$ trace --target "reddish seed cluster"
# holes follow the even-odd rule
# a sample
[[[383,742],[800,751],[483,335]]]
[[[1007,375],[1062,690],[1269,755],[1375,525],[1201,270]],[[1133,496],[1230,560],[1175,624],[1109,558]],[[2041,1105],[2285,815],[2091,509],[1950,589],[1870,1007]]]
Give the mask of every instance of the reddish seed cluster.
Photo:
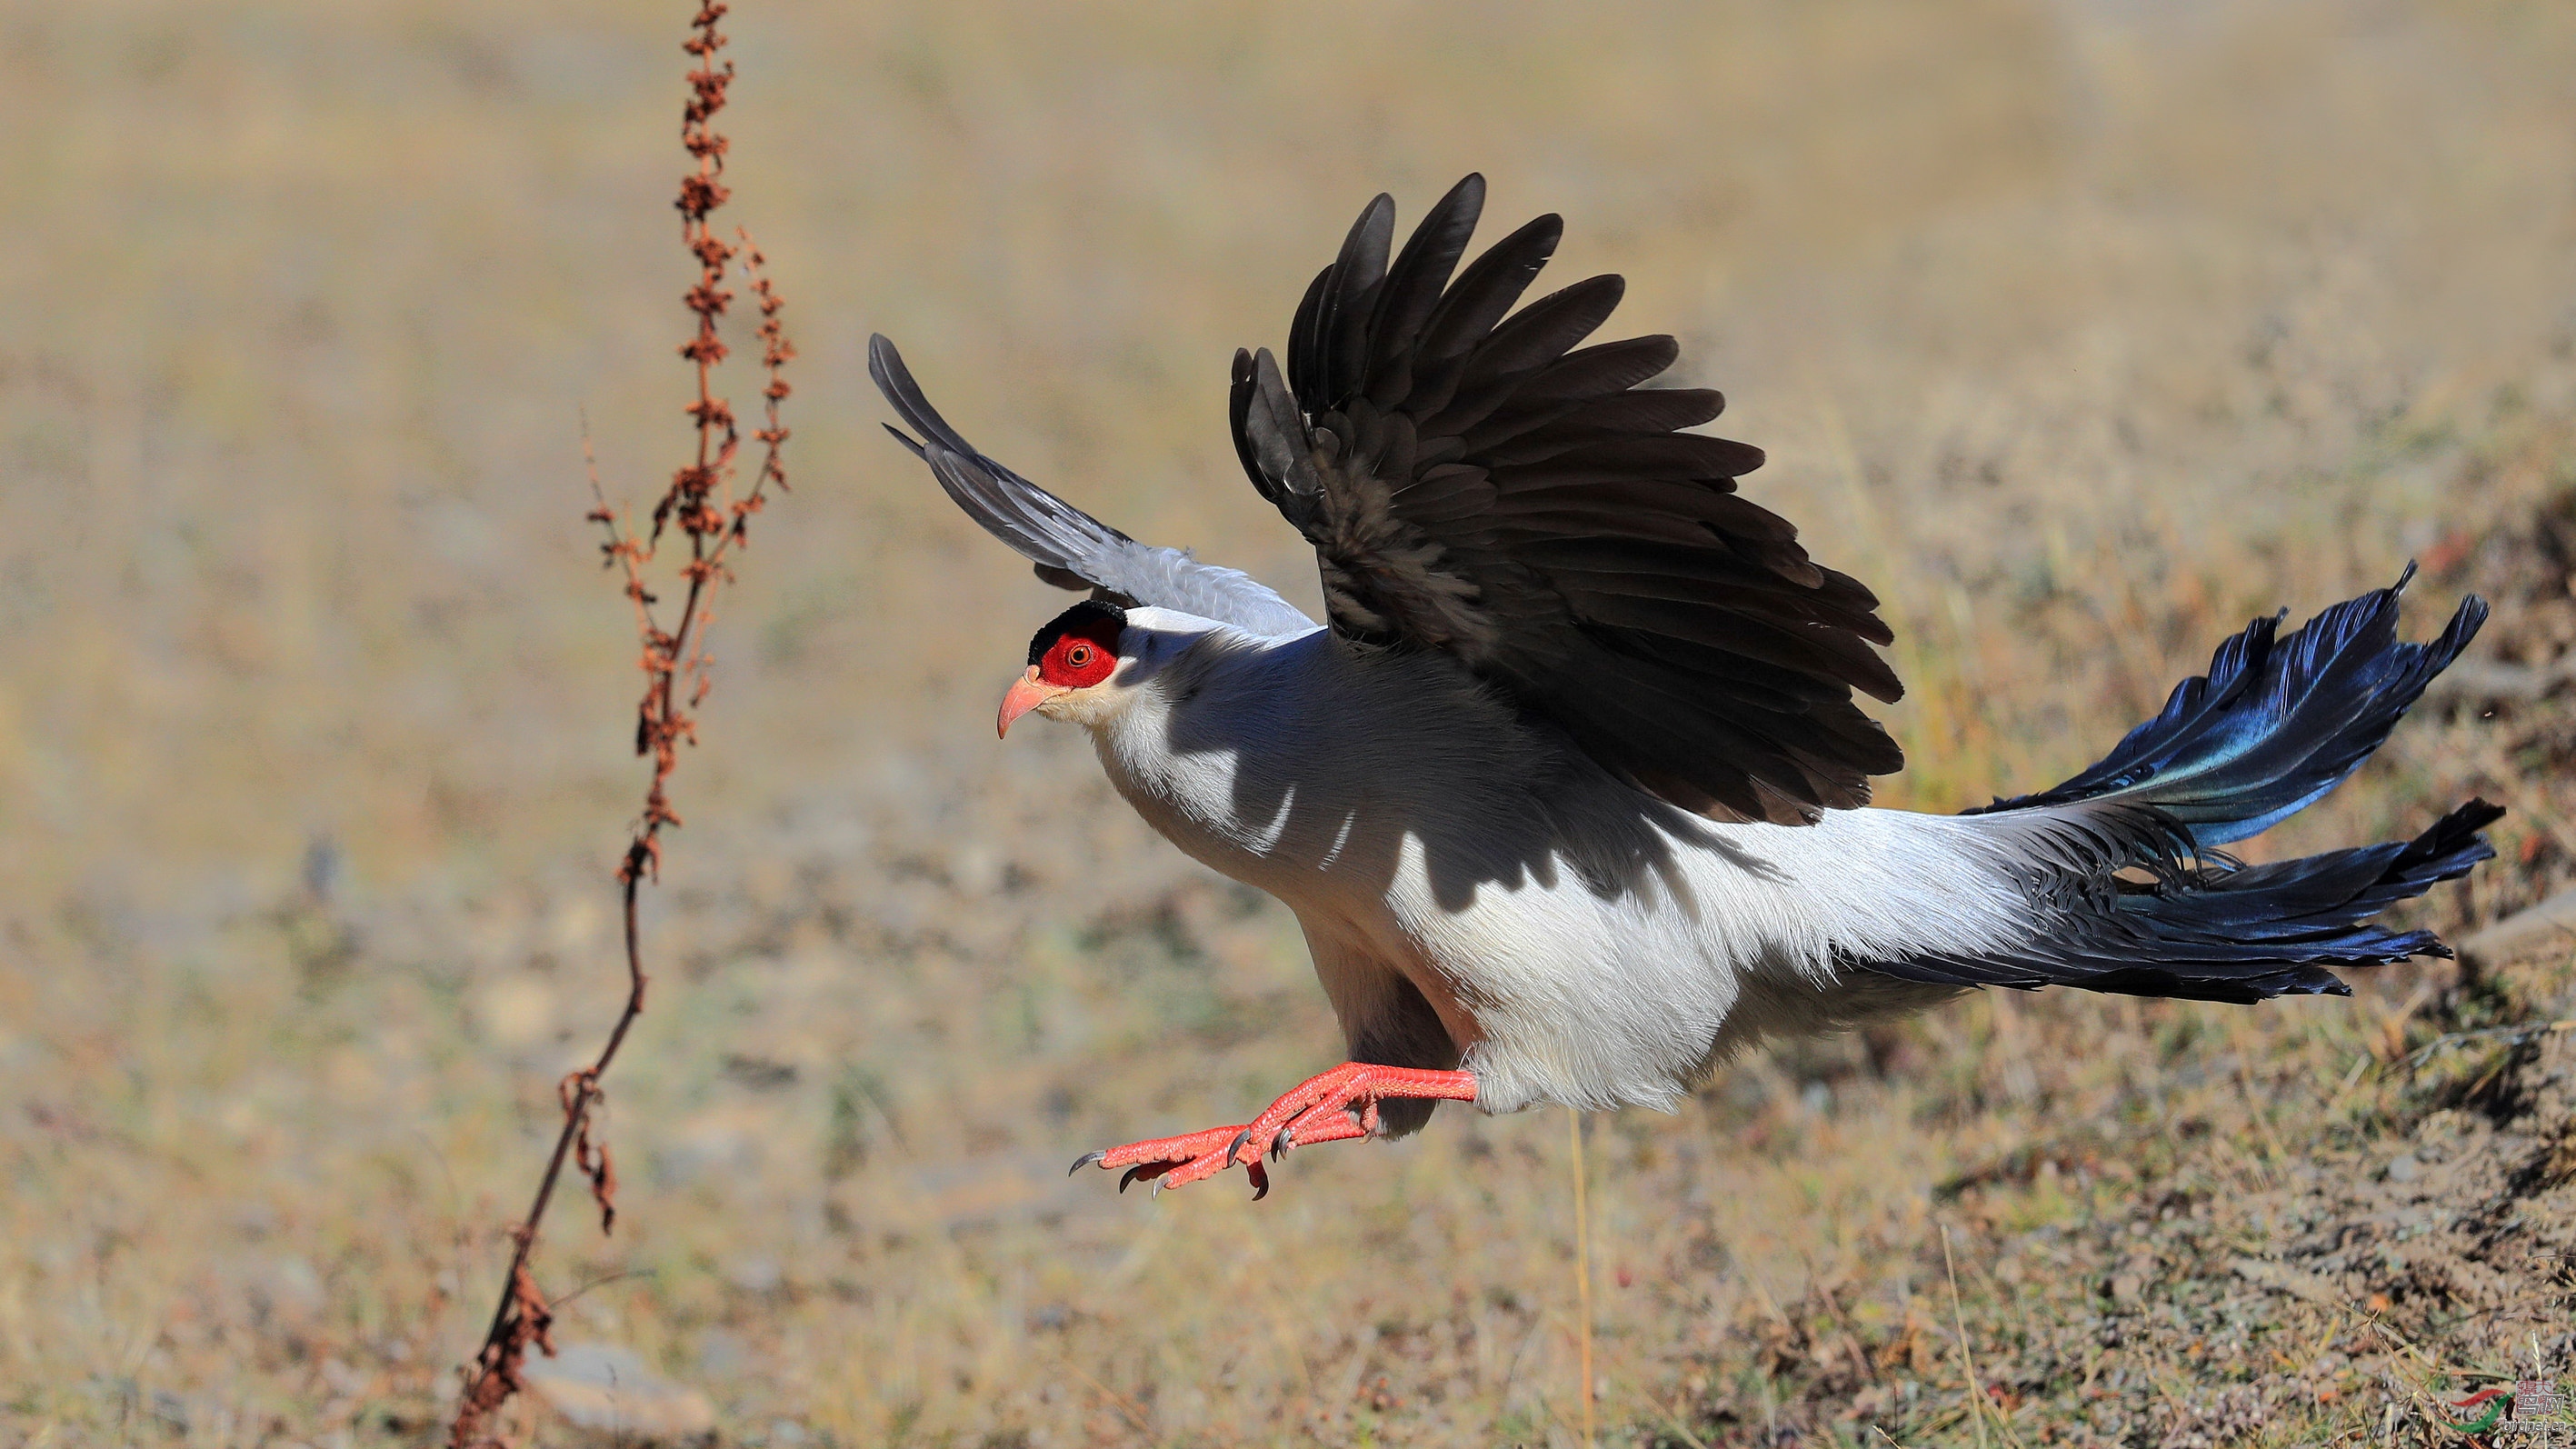
[[[709,693],[711,663],[705,644],[715,590],[733,577],[727,561],[771,487],[788,488],[780,453],[790,434],[780,420],[780,404],[792,392],[782,373],[796,353],[781,324],[782,301],[767,272],[767,259],[744,231],[732,242],[716,235],[708,217],[730,197],[722,178],[729,141],[712,127],[735,73],[717,26],[729,7],[711,0],[696,13],[683,49],[696,60],[682,122],[682,144],[696,165],[682,178],[676,205],[683,218],[683,245],[701,266],[698,278],[683,296],[697,327],[678,352],[696,367],[696,397],[684,409],[696,429],[695,457],[673,473],[642,539],[626,529],[600,489],[588,437],[583,443],[596,505],[587,517],[604,528],[603,561],[622,572],[624,593],[634,608],[646,685],[636,710],[635,750],[653,762],[643,807],[616,875],[623,894],[629,996],[597,1060],[559,1083],[564,1124],[525,1221],[511,1230],[514,1251],[504,1292],[472,1366],[449,1434],[452,1449],[500,1443],[489,1421],[522,1386],[520,1368],[530,1345],[550,1355],[552,1311],[529,1267],[538,1229],[568,1158],[589,1184],[604,1234],[614,1225],[617,1178],[608,1145],[592,1132],[604,1074],[643,1007],[648,979],[640,955],[636,896],[642,881],[658,878],[661,830],[681,824],[667,793],[681,743],[696,743],[694,711]],[[713,369],[729,355],[719,328],[735,295],[725,285],[735,264],[742,266],[761,317],[757,331],[764,374],[762,424],[751,436],[764,451],[747,487],[735,493],[741,435],[731,404],[713,392]],[[688,539],[688,557],[673,569],[684,586],[677,618],[665,627],[656,613],[662,598],[646,581],[667,528]]]
[[[590,1183],[594,1200],[600,1211],[603,1236],[612,1232],[616,1214],[614,1195],[617,1181],[610,1149],[605,1141],[593,1139],[590,1107],[600,1096],[597,1067],[570,1072],[559,1084],[559,1096],[567,1122],[575,1125],[574,1164]]]

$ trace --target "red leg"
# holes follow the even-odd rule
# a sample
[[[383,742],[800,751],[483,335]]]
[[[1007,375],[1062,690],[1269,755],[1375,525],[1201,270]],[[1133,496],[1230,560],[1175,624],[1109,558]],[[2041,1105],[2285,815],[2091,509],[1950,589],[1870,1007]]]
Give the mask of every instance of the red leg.
[[[1379,1135],[1381,1130],[1375,1103],[1369,1103],[1357,1113],[1331,1103],[1324,1103],[1308,1110],[1293,1120],[1269,1144],[1269,1156],[1275,1161],[1292,1148]]]
[[[1206,1157],[1215,1157],[1238,1141],[1248,1128],[1240,1126],[1214,1128],[1174,1137],[1143,1141],[1085,1155],[1073,1164],[1072,1173],[1094,1165],[1110,1170],[1128,1168],[1119,1185],[1121,1193],[1134,1181],[1159,1180],[1167,1173]],[[1183,1181],[1194,1180],[1209,1173],[1200,1173]]]
[[[1261,1161],[1266,1151],[1276,1156],[1290,1147],[1378,1135],[1378,1102],[1393,1098],[1473,1101],[1477,1091],[1472,1073],[1403,1068],[1353,1062],[1320,1074],[1279,1097],[1251,1124],[1132,1144],[1086,1155],[1074,1167],[1128,1168],[1120,1189],[1136,1180],[1154,1180],[1158,1189],[1203,1180],[1230,1166],[1245,1166],[1259,1198],[1267,1193],[1267,1175]]]

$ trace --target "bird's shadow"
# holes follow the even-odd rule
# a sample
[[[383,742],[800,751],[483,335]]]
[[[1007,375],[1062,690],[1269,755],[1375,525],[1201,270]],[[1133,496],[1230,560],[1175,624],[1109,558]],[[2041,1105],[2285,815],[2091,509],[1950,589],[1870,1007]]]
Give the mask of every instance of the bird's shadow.
[[[1416,687],[1386,690],[1393,699],[1412,701],[1416,717],[1390,732],[1374,710],[1173,709],[1167,717],[1164,743],[1176,757],[1223,756],[1230,767],[1233,817],[1269,838],[1268,854],[1290,861],[1323,862],[1348,885],[1382,893],[1395,882],[1411,843],[1437,909],[1453,915],[1472,910],[1484,889],[1554,891],[1570,879],[1602,901],[1651,892],[1695,920],[1702,906],[1678,857],[1682,850],[1711,853],[1747,874],[1778,880],[1779,870],[1738,836],[1615,779],[1550,721],[1511,710],[1445,657],[1355,646],[1319,631],[1290,647],[1370,651],[1362,669],[1411,675]],[[1202,686],[1184,679],[1179,695]]]

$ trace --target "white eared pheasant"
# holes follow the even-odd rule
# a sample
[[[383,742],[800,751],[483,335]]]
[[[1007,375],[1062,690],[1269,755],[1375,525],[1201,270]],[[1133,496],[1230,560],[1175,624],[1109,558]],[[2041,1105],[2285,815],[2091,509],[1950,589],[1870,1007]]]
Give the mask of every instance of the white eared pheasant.
[[[1902,754],[1852,696],[1899,697],[1871,591],[1808,557],[1789,523],[1736,493],[1759,450],[1690,430],[1720,413],[1715,391],[1641,387],[1676,361],[1670,336],[1582,346],[1621,298],[1618,276],[1592,277],[1513,311],[1560,239],[1559,217],[1535,219],[1459,270],[1485,191],[1473,175],[1445,195],[1390,263],[1393,202],[1376,197],[1295,310],[1283,372],[1268,350],[1235,356],[1230,415],[1249,480],[1317,549],[1328,615],[1322,626],[1247,575],[1129,539],[978,452],[932,409],[885,338],[872,340],[872,376],[918,439],[897,432],[963,509],[1057,584],[1092,594],[1038,631],[998,723],[1033,712],[1086,729],[1111,782],[1152,825],[1199,862],[1280,898],[1298,916],[1352,1060],[1285,1093],[1253,1122],[1091,1153],[1079,1162],[1177,1186],[1238,1165],[1266,1192],[1265,1153],[1420,1128],[1440,1099],[1508,1113],[1536,1104],[1665,1106],[1752,1042],[1877,1019],[1980,986],[2045,986],[2234,1002],[2348,990],[2331,971],[2448,952],[2428,932],[2385,930],[2368,918],[2492,856],[2479,831],[2502,811],[2473,800],[2407,840],[2246,867],[2215,851],[2312,804],[2360,764],[2486,617],[2472,596],[2429,645],[2398,641],[2399,584],[2331,607],[2289,635],[2257,618],[2099,764],[2053,789],[1949,816],[1862,807]]]

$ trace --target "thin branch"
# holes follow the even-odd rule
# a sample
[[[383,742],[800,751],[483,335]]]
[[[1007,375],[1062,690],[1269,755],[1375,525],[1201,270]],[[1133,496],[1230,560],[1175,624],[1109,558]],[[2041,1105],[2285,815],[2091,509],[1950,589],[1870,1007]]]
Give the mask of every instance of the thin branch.
[[[1582,1113],[1569,1106],[1570,1157],[1575,1215],[1575,1260],[1578,1295],[1581,1428],[1585,1449],[1592,1449],[1596,1443],[1595,1402],[1593,1376],[1594,1334]]]
[[[667,790],[682,743],[696,743],[694,711],[709,692],[712,662],[705,643],[717,588],[732,579],[725,554],[747,538],[747,519],[762,508],[769,484],[786,490],[779,403],[791,393],[782,371],[795,354],[779,320],[783,304],[766,271],[766,259],[743,232],[738,246],[719,237],[707,219],[730,195],[722,180],[729,142],[712,127],[735,73],[717,26],[729,7],[711,0],[695,14],[683,50],[696,59],[682,121],[682,143],[695,164],[678,188],[684,246],[700,264],[700,276],[682,297],[697,324],[678,352],[695,367],[696,398],[685,408],[696,432],[693,460],[673,473],[642,539],[626,528],[601,487],[585,419],[582,449],[594,503],[586,518],[604,529],[603,565],[618,569],[634,613],[645,685],[636,707],[635,750],[653,762],[642,808],[615,875],[621,893],[628,989],[624,1007],[596,1058],[557,1084],[564,1120],[526,1217],[509,1231],[514,1246],[500,1299],[473,1363],[450,1432],[450,1449],[473,1449],[502,1442],[488,1422],[523,1385],[520,1369],[531,1344],[551,1356],[552,1310],[529,1267],[542,1222],[568,1159],[587,1181],[605,1235],[615,1224],[617,1179],[610,1145],[594,1131],[605,1096],[602,1081],[645,1007],[649,982],[641,951],[638,903],[642,884],[658,879],[663,829],[681,825]],[[764,403],[760,471],[739,500],[731,489],[741,438],[731,405],[714,392],[713,370],[728,354],[719,329],[733,296],[724,284],[738,255],[760,308]],[[667,630],[656,620],[659,597],[646,581],[664,535],[672,527],[688,537],[689,557],[675,570],[686,585],[676,619]]]

